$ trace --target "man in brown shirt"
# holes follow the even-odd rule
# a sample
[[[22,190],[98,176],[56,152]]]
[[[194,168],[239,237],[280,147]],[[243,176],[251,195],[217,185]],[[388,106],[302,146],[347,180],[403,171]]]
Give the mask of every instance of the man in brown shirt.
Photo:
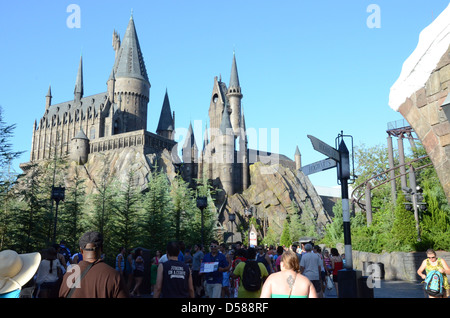
[[[129,295],[126,285],[119,272],[102,261],[101,256],[103,245],[103,239],[101,234],[97,232],[86,232],[80,239],[80,250],[84,260],[74,265],[65,273],[59,292],[59,298],[65,298],[69,297],[74,298],[127,298]]]

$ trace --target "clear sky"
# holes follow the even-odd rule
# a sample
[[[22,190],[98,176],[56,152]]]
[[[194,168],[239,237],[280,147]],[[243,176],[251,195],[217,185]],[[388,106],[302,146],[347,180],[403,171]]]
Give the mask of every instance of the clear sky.
[[[293,0],[271,1],[266,0],[214,1],[210,0],[124,1],[83,1],[79,0],[13,1],[1,0],[0,23],[0,101],[6,122],[17,125],[13,141],[14,149],[26,151],[14,165],[19,172],[18,163],[29,161],[33,123],[44,115],[45,97],[50,84],[53,96],[52,104],[72,100],[80,54],[83,58],[84,96],[106,92],[106,83],[114,62],[112,35],[114,29],[123,37],[132,11],[151,86],[147,130],[155,133],[166,88],[176,119],[176,129],[181,134],[193,122],[198,146],[202,146],[200,129],[206,125],[214,77],[219,76],[228,85],[234,50],[236,56],[247,128],[257,132],[250,142],[250,147],[282,153],[293,159],[296,145],[300,149],[303,165],[327,158],[314,150],[307,135],[312,135],[333,146],[340,131],[354,137],[354,144],[372,146],[386,143],[386,124],[403,118],[388,106],[390,88],[400,75],[402,64],[417,46],[420,32],[449,5],[445,0],[356,0],[352,1],[320,0]],[[309,176],[314,185],[337,186],[336,171],[332,170]],[[178,141],[183,144],[183,136],[178,136]]]

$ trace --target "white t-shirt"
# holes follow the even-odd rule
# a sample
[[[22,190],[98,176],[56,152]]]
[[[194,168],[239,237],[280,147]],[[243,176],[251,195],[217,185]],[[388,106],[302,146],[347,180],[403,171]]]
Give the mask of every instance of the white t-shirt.
[[[50,261],[45,259],[43,260],[42,260],[39,266],[36,276],[36,282],[37,284],[41,284],[45,282],[54,282],[58,280],[58,272],[57,270],[60,265],[61,267],[59,260],[57,259],[53,260],[52,267],[52,271],[50,274]]]

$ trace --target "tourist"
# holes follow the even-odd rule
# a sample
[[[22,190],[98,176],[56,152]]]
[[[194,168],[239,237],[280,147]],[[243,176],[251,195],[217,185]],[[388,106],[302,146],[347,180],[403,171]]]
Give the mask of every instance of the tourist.
[[[422,272],[424,271],[428,274],[431,270],[436,270],[443,274],[443,288],[445,289],[444,294],[441,298],[446,298],[450,297],[450,287],[448,279],[447,274],[450,274],[450,269],[448,265],[445,260],[441,258],[437,258],[436,252],[432,249],[428,249],[426,252],[427,256],[427,259],[423,260],[422,264],[417,271],[417,273],[422,279],[426,279],[427,275]],[[428,295],[430,299],[435,297]]]
[[[19,298],[22,287],[32,280],[41,262],[41,254],[37,252],[32,253],[20,254],[12,250],[4,250],[0,252],[0,298]]]
[[[196,298],[200,298],[202,295],[203,290],[202,287],[202,278],[199,272],[200,272],[200,268],[204,255],[201,244],[195,244],[194,247],[194,253],[192,263],[192,271],[193,283],[195,291],[195,294]]]
[[[233,279],[239,278],[238,298],[259,298],[261,293],[261,289],[263,281],[269,276],[266,266],[261,262],[256,262],[256,250],[253,248],[249,248],[247,251],[247,261],[241,261],[236,267],[232,274]],[[251,266],[250,262],[254,263],[259,267],[260,275],[260,285],[258,290],[254,291],[247,290],[244,286],[243,282],[243,278],[245,273],[245,266]]]
[[[119,252],[116,257],[115,264],[115,269],[122,275],[124,275],[125,265],[125,255],[126,251],[125,247],[121,247],[119,250]]]
[[[321,294],[322,289],[320,280],[321,266],[322,261],[317,254],[312,252],[313,246],[308,242],[305,246],[305,252],[302,256],[300,263],[300,273],[309,279],[314,286],[318,296],[321,297],[322,293]]]
[[[332,247],[330,251],[331,255],[331,265],[333,281],[334,282],[337,295],[339,298],[338,285],[338,271],[342,269],[343,269],[343,261],[337,249]]]
[[[212,298],[219,298],[221,297],[223,277],[223,272],[227,270],[229,265],[226,258],[223,254],[219,253],[219,246],[217,240],[212,240],[210,246],[210,252],[205,255],[203,259],[202,266],[200,273],[204,275],[205,287],[205,293],[207,297]]]
[[[280,265],[281,271],[271,274],[266,280],[263,285],[260,297],[263,298],[317,298],[316,290],[314,286],[307,277],[299,273],[299,268],[300,270],[297,254],[291,250],[288,250],[279,257],[281,258]]]
[[[135,285],[133,289],[130,293],[131,296],[135,296],[140,297],[140,289],[143,281],[144,275],[144,261],[142,252],[143,253],[141,248],[138,248],[135,250],[134,261],[135,268],[133,272],[133,276],[135,280]]]
[[[129,294],[122,276],[112,267],[106,264],[102,258],[103,244],[103,238],[101,234],[97,232],[86,232],[80,239],[79,246],[84,259],[78,264],[72,266],[71,270],[65,273],[59,292],[59,297],[64,298],[128,298]]]
[[[154,298],[194,298],[195,294],[193,285],[192,276],[188,265],[183,262],[178,260],[178,257],[180,252],[179,245],[175,242],[169,242],[167,245],[167,253],[168,260],[158,266],[157,279],[154,292]]]
[[[62,275],[61,265],[58,259],[56,250],[52,247],[51,247],[42,251],[42,259],[40,263],[39,267],[36,273],[36,284],[38,288],[36,295],[37,298],[58,298],[58,294]]]
[[[263,263],[266,268],[266,269],[269,274],[273,273],[273,269],[271,260],[269,255],[265,252],[265,248],[262,246],[258,246],[257,249],[257,255],[256,259],[257,261]]]

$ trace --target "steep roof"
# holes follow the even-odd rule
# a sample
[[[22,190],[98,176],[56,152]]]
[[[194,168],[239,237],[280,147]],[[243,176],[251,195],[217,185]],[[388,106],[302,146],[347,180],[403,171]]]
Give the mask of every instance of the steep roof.
[[[74,92],[74,93],[76,97],[78,93],[79,98],[83,97],[84,92],[83,81],[83,70],[82,61],[82,57],[81,55],[80,59],[78,71],[76,81]]]
[[[233,54],[233,58],[231,72],[229,86],[229,88],[236,87],[240,87],[238,74],[236,60],[234,52]]]
[[[174,130],[173,123],[173,119],[169,100],[167,90],[166,91],[161,112],[159,121],[156,132],[163,131],[172,131]]]
[[[116,78],[124,77],[128,77],[140,79],[144,80],[148,82],[148,77],[144,61],[136,31],[134,21],[131,16],[128,25],[119,50],[117,56],[114,67],[114,73]]]

